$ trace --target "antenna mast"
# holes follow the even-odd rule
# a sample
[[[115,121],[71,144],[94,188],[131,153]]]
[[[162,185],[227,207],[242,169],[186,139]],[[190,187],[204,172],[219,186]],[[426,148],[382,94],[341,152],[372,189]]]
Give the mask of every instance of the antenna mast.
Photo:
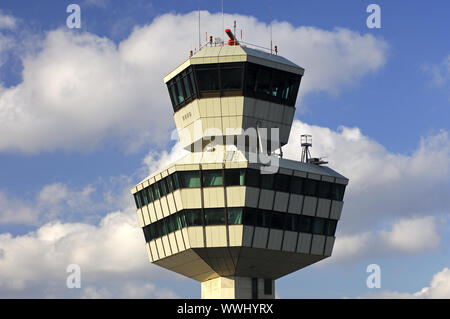
[[[309,147],[312,147],[312,135],[303,134],[302,136],[301,134],[301,145],[302,149],[301,162],[306,163],[307,163],[310,161],[311,157],[310,150],[309,152]]]
[[[273,48],[272,39],[272,6],[270,3],[270,52],[272,55],[272,46]]]
[[[199,46],[199,50],[200,52],[201,44],[201,39],[200,24],[200,9],[198,9],[198,36]]]

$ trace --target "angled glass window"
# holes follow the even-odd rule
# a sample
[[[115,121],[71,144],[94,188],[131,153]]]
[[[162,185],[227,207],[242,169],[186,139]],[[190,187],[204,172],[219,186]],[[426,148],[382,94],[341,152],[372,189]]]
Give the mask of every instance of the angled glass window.
[[[281,174],[275,174],[275,186],[274,188],[276,191],[289,192],[290,180],[291,177],[289,175]]]
[[[177,226],[176,221],[176,216],[172,214],[166,218],[167,220],[168,225],[169,233],[171,233],[175,231]]]
[[[285,229],[289,231],[299,231],[298,224],[298,219],[299,215],[293,214],[286,214],[285,221]]]
[[[302,194],[303,187],[303,178],[296,176],[292,176],[290,182],[290,190],[289,188],[290,193],[301,194]]]
[[[179,177],[177,172],[176,172],[172,174],[172,178],[173,182],[174,190],[180,189]]]
[[[185,89],[186,94],[186,98],[192,97],[191,96],[191,91],[188,80],[188,77],[184,76],[183,79],[183,85]]]
[[[206,208],[208,209],[204,209],[205,217],[205,225],[224,225],[225,223],[225,210],[222,208]]]
[[[243,220],[242,221],[243,213],[243,208],[241,207],[231,207],[227,208],[227,214],[228,224],[233,225],[235,225],[242,224]]]
[[[134,198],[136,206],[138,209],[141,208],[141,204],[140,202],[139,195],[140,194],[136,193],[132,196],[134,196]]]
[[[256,214],[256,221],[255,226],[269,228],[271,224],[271,214],[266,213],[266,212],[261,210],[257,210],[255,216]]]
[[[185,210],[185,214],[188,226],[202,226],[203,224],[203,214],[201,209],[188,209],[190,210]]]
[[[253,169],[247,169],[246,172],[246,177],[245,182],[246,186],[258,187],[259,188],[260,187],[260,183],[261,175],[259,170]]]
[[[305,179],[303,185],[303,189],[304,195],[311,196],[317,196],[317,188],[318,182],[317,180],[309,179]]]
[[[328,182],[324,181],[320,181],[318,184],[318,197],[325,198],[330,198],[331,196],[331,188],[332,184]]]
[[[165,178],[169,194],[170,193],[174,191],[173,179],[173,175],[169,175],[166,177]]]
[[[143,202],[142,201],[143,206],[148,205],[149,201],[147,193],[147,191],[148,190],[144,189],[140,191],[142,196]]]
[[[226,91],[227,90],[242,90],[243,80],[243,63],[224,63],[220,65],[221,83],[221,89]]]
[[[244,185],[245,173],[245,169],[227,169],[224,171],[225,177],[225,185],[228,186],[240,186]]]
[[[206,65],[195,65],[196,79],[197,77],[198,90],[201,92],[219,91],[219,70],[217,64],[208,64]]]
[[[313,224],[312,232],[315,234],[324,234],[325,226],[325,219],[321,218],[315,218]]]
[[[343,199],[346,186],[347,185],[339,184],[336,183],[332,185],[332,192],[331,197],[333,200],[342,201]]]
[[[184,96],[184,92],[182,88],[182,85],[178,77],[177,78],[176,82],[177,94],[177,100],[178,104],[184,102],[185,98]]]
[[[157,184],[159,188],[161,196],[161,197],[167,195],[168,191],[167,192],[167,187],[165,179],[163,179],[159,181],[158,180]]]
[[[285,214],[281,213],[276,213],[274,212],[270,214],[270,227],[276,229],[283,229],[284,227],[284,222]]]
[[[325,235],[330,236],[334,236],[335,234],[336,229],[337,225],[337,221],[335,220],[328,220],[326,221],[325,230]]]
[[[167,235],[169,232],[168,224],[168,220],[166,219],[161,219],[160,222],[161,236]]]
[[[261,176],[261,188],[268,189],[273,189],[274,187],[274,178],[275,174],[260,174]]]
[[[181,225],[181,227],[187,227],[187,223],[185,213],[185,211],[181,211],[177,213],[177,220],[179,225]]]
[[[202,173],[203,187],[219,186],[223,186],[223,183],[222,170],[203,170]]]
[[[151,187],[149,186],[150,187],[146,187],[145,190],[147,192],[147,196],[149,200],[149,202],[153,202],[154,201],[153,192],[151,191]]]
[[[200,179],[200,175],[199,171],[181,171],[183,172],[179,172],[179,173],[181,180],[181,186],[184,188],[192,188],[199,187],[201,186]]]
[[[253,226],[256,224],[256,218],[257,210],[252,208],[247,208],[247,206],[244,210],[243,223],[244,225]]]
[[[264,99],[265,97],[270,95],[270,88],[272,72],[271,69],[263,66],[260,66],[259,71],[256,82],[256,96]]]
[[[312,222],[312,217],[308,216],[301,215],[300,217],[299,215],[299,224],[298,229],[300,232],[304,232],[308,233],[311,232]]]
[[[151,185],[151,188],[153,192],[154,198],[156,200],[160,198],[161,196],[160,197],[160,192],[158,187],[156,183],[155,183]]]

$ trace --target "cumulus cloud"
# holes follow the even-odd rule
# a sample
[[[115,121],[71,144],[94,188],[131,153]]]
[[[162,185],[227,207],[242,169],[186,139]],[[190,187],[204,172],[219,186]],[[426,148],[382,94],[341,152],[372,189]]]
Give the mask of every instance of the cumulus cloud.
[[[441,231],[435,218],[431,216],[425,217],[413,218],[402,218],[391,223],[387,229],[377,230],[370,229],[364,232],[349,234],[337,234],[336,240],[332,256],[317,265],[321,266],[331,263],[355,261],[355,259],[389,257],[395,255],[415,255],[425,253],[429,253],[439,248],[441,243]]]
[[[450,193],[450,140],[447,131],[443,130],[434,135],[421,138],[416,150],[409,154],[402,154],[390,152],[382,145],[369,137],[364,135],[359,128],[341,127],[337,130],[311,125],[295,120],[292,129],[289,144],[282,150],[287,158],[300,159],[300,134],[312,134],[313,138],[312,156],[317,157],[326,156],[330,167],[350,179],[344,199],[344,209],[339,229],[348,233],[359,233],[364,229],[370,228],[374,223],[379,223],[394,218],[449,214],[450,200],[446,194]]]
[[[116,139],[118,144],[133,150],[143,144],[167,141],[167,133],[172,126],[170,101],[162,80],[163,76],[187,58],[189,50],[195,46],[193,22],[197,20],[197,12],[182,15],[168,14],[157,17],[148,25],[135,27],[130,36],[117,45],[107,38],[88,33],[76,33],[61,29],[50,31],[37,44],[39,51],[22,55],[23,71],[23,81],[14,87],[0,89],[0,150],[17,150],[27,152],[36,152],[56,149],[91,150],[105,139]],[[376,70],[385,63],[387,46],[385,42],[368,34],[364,35],[345,29],[326,31],[311,27],[295,27],[286,22],[275,22],[273,26],[281,54],[306,68],[302,91],[306,93],[316,90],[336,93],[368,73]],[[225,15],[226,24],[236,19],[249,41],[260,44],[266,42],[269,26],[253,17],[238,15]],[[202,12],[202,29],[219,36],[223,33],[217,22],[220,15]]]
[[[429,74],[434,84],[438,86],[445,86],[449,84],[450,78],[450,53],[449,55],[445,57],[441,63],[437,64],[427,64],[423,66],[423,69],[425,73]]]
[[[4,14],[0,9],[0,30],[3,29],[14,29],[17,25],[17,19],[14,17],[10,15]]]
[[[425,287],[419,291],[414,293],[403,292],[389,291],[384,291],[377,293],[373,293],[365,295],[364,298],[375,298],[398,299],[446,299],[450,298],[450,269],[446,267],[434,275],[428,287]]]
[[[40,227],[35,231],[19,236],[13,236],[7,233],[0,235],[0,296],[9,298],[14,296],[31,297],[112,297],[155,298],[172,297],[176,296],[172,291],[163,287],[159,288],[152,282],[157,278],[165,278],[165,271],[149,263],[146,255],[142,231],[137,224],[137,221],[133,207],[122,211],[111,212],[102,219],[98,225],[82,223],[65,223],[57,221],[48,223]],[[66,289],[67,266],[71,264],[78,264],[81,268],[81,289]]]
[[[27,198],[13,196],[8,192],[0,191],[0,225],[26,225],[39,226],[50,221],[62,219],[72,222],[77,221],[94,223],[99,221],[101,217],[110,211],[112,207],[119,210],[128,207],[133,202],[129,192],[131,181],[131,177],[119,176],[103,180],[99,180],[83,187],[71,187],[62,183],[54,183],[43,186],[34,196],[31,200]]]

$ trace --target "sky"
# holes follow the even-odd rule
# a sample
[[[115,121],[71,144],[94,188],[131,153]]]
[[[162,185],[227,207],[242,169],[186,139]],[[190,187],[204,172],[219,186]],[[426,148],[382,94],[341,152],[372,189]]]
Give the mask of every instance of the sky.
[[[198,9],[201,14],[200,36],[203,42],[206,35],[222,36],[221,1],[145,1],[85,0],[81,1],[41,0],[0,0],[0,298],[200,298],[200,284],[151,264],[147,261],[143,234],[138,225],[130,188],[158,168],[176,160],[182,152],[176,140],[171,138],[174,127],[172,107],[162,77],[187,58],[190,50],[198,49]],[[228,1],[224,3],[225,27],[231,27],[235,19],[244,41],[268,47],[270,42],[270,19],[272,15],[273,40],[281,55],[305,68],[289,142],[283,150],[286,157],[300,160],[300,134],[313,134],[313,156],[326,156],[332,168],[350,179],[332,257],[276,281],[276,293],[278,298],[450,298],[450,198],[450,54],[448,1],[307,1]],[[81,9],[81,29],[71,29],[66,26],[67,5],[77,3]],[[368,28],[366,7],[373,2],[380,6],[381,28]],[[81,270],[81,288],[67,288],[67,266],[78,264]],[[369,288],[367,267],[372,264],[380,265],[381,287]]]

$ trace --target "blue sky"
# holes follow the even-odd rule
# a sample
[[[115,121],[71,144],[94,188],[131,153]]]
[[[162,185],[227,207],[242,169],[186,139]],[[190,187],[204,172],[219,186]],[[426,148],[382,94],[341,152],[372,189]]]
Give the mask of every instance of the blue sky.
[[[135,220],[129,188],[155,168],[176,157],[179,148],[169,135],[174,126],[170,102],[163,85],[162,76],[183,61],[196,42],[196,9],[202,10],[202,35],[220,32],[220,1],[140,1],[80,0],[82,26],[80,30],[68,29],[66,8],[72,1],[3,1],[0,5],[0,267],[0,296],[124,297],[199,297],[199,285],[146,263],[142,235]],[[334,257],[277,281],[277,292],[283,298],[389,296],[418,297],[450,296],[449,243],[450,139],[450,50],[448,13],[450,6],[446,1],[435,1],[432,5],[424,1],[376,1],[381,8],[381,29],[368,29],[366,7],[372,1],[278,1],[272,4],[274,39],[282,55],[305,67],[306,71],[300,90],[294,124],[286,154],[298,159],[298,135],[302,132],[312,133],[315,138],[313,153],[328,155],[332,167],[350,178],[342,220],[339,224]],[[236,19],[246,41],[267,45],[270,1],[224,1],[227,25]],[[87,278],[82,289],[74,291],[65,288],[66,264],[79,262]],[[368,289],[365,283],[367,264],[378,263],[382,270],[382,289]],[[130,237],[134,248],[125,250],[123,240]],[[70,246],[63,254],[51,255],[65,244]],[[106,236],[121,247],[111,247],[102,236]],[[129,268],[122,259],[137,258]],[[95,258],[91,251],[98,251],[102,258]]]

